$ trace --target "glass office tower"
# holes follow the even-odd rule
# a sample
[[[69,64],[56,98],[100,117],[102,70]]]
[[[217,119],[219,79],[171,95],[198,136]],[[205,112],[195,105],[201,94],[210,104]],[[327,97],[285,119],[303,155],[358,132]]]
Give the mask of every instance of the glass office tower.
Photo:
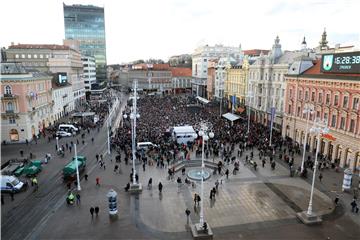
[[[101,85],[106,79],[106,46],[105,29],[104,8],[90,5],[67,5],[63,4],[64,17],[65,31],[65,39],[72,39],[80,41],[80,48],[82,55],[91,56],[95,57],[96,67],[96,76],[97,80]]]

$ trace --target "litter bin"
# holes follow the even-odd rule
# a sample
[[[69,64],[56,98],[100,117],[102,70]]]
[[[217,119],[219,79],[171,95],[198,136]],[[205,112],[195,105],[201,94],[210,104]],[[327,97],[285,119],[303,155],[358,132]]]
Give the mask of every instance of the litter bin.
[[[109,207],[109,214],[112,215],[116,215],[118,211],[117,208],[117,195],[116,190],[115,192],[112,188],[107,194]]]

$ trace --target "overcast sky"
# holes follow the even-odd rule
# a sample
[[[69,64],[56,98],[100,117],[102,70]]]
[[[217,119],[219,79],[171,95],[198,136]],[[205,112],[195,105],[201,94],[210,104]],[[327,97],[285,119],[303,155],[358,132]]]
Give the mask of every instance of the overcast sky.
[[[360,0],[245,0],[108,0],[89,0],[85,1],[75,0],[63,0],[67,4],[90,4],[105,7],[105,22],[107,46],[107,64],[121,63],[138,59],[159,58],[166,60],[173,55],[188,53],[192,53],[197,46],[205,44],[213,45],[217,43],[233,46],[241,45],[243,49],[251,49],[255,48],[270,49],[276,36],[279,35],[283,50],[293,50],[298,49],[304,35],[310,48],[317,46],[324,28],[326,27],[329,44],[341,43],[341,45],[354,44],[359,48],[360,44],[359,12],[360,6]],[[61,44],[64,38],[63,1],[55,0],[5,0],[0,2],[0,47],[7,47],[12,43],[26,43]]]

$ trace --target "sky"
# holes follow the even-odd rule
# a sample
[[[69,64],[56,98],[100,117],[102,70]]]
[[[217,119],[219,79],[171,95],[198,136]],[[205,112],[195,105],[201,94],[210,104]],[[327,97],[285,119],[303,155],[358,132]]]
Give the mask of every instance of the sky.
[[[105,22],[108,64],[123,63],[139,59],[146,59],[153,58],[167,60],[170,56],[188,53],[191,54],[197,46],[206,45],[223,44],[229,46],[242,46],[242,49],[271,49],[275,38],[278,34],[283,50],[298,50],[305,35],[307,44],[311,48],[318,46],[322,33],[325,27],[328,35],[329,46],[333,46],[337,43],[344,45],[355,45],[359,50],[360,44],[359,10],[360,6],[360,1],[356,0],[223,0],[93,0],[6,0],[0,2],[0,47],[8,47],[11,43],[46,44],[62,44],[65,35],[62,4],[89,4],[105,7]]]

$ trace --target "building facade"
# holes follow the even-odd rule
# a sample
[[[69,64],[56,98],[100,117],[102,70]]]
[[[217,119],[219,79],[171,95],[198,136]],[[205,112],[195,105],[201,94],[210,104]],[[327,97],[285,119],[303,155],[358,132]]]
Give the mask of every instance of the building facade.
[[[173,93],[177,93],[186,92],[187,89],[191,89],[192,74],[192,70],[193,69],[189,68],[171,67],[172,84],[173,88]]]
[[[95,83],[96,83],[96,69],[95,58],[90,56],[82,56],[81,61],[82,59],[84,73],[83,74],[84,84],[85,88],[85,92],[90,92],[91,90],[91,85]]]
[[[105,25],[104,8],[90,5],[69,5],[63,4],[65,32],[65,39],[79,40],[81,54],[85,56],[91,56],[95,58],[96,66],[96,77],[98,81],[102,82],[106,80],[106,67],[107,63],[106,58],[106,48]]]
[[[345,73],[325,73],[320,70],[322,62],[317,60],[314,66],[310,68],[303,73],[285,75],[285,80],[287,84],[285,96],[285,113],[283,129],[283,137],[288,136],[300,144],[306,143],[309,147],[311,151],[315,151],[317,142],[314,134],[308,134],[308,138],[305,140],[306,123],[307,115],[303,113],[304,106],[309,106],[315,111],[310,116],[309,126],[311,127],[316,118],[326,121],[330,132],[331,138],[322,138],[320,148],[320,152],[326,156],[333,162],[337,162],[342,167],[348,167],[354,170],[360,168],[360,72],[351,74]]]
[[[261,54],[252,65],[249,66],[249,92],[251,92],[253,97],[250,101],[251,102],[250,106],[251,110],[255,112],[255,120],[264,125],[270,125],[270,118],[271,108],[274,107],[276,111],[276,115],[274,119],[274,123],[273,127],[279,131],[282,129],[283,113],[285,86],[284,76],[288,73],[290,66],[298,57],[311,55],[314,59],[316,54],[306,51],[282,51],[279,37],[276,37],[274,44],[268,55]]]
[[[80,52],[66,45],[44,44],[20,44],[16,45],[12,45],[6,50],[7,60],[10,61],[22,63],[23,66],[28,69],[35,69],[42,72],[46,72],[53,75],[54,79],[58,79],[59,73],[63,77],[63,81],[69,82],[71,84],[72,88],[74,102],[69,105],[69,111],[74,110],[76,105],[81,104],[81,102],[85,100],[85,89],[83,77],[83,67]]]
[[[215,80],[216,74],[215,70],[218,60],[216,59],[214,60],[209,60],[208,63],[208,69],[207,86],[207,95],[209,100],[213,100],[214,99],[215,85]]]
[[[21,63],[6,62],[1,64],[1,73],[0,77],[1,85],[1,140],[8,143],[29,141],[42,132],[52,121],[51,116],[53,103],[51,94],[52,84],[51,85],[52,76],[41,72],[31,72],[25,69]]]
[[[207,45],[196,48],[192,56],[192,63],[193,89],[195,89],[196,94],[202,97],[207,98],[206,94],[207,94],[207,80],[208,72],[207,74],[208,68],[208,61],[211,60],[218,59],[222,57],[226,57],[231,56],[236,59],[240,59],[242,55],[241,47],[229,47],[218,44],[220,45],[210,46]]]
[[[236,64],[227,69],[227,73],[226,75],[227,77],[225,81],[225,96],[232,105],[232,109],[237,110],[240,106],[244,106],[247,94],[248,81],[248,74],[249,64],[247,59],[244,59],[242,63],[243,64]]]

